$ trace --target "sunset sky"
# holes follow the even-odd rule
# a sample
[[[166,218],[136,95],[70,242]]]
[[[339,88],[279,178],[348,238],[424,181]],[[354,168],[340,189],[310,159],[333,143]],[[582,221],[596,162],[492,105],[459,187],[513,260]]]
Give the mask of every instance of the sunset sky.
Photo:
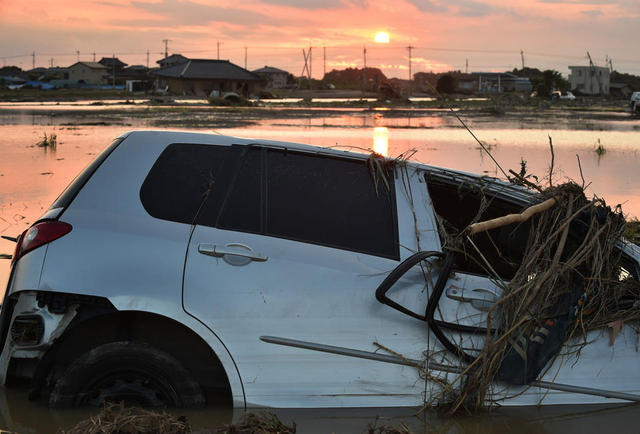
[[[640,0],[437,0],[213,0],[66,0],[48,1],[0,0],[0,65],[17,65],[24,69],[31,69],[34,50],[36,66],[68,66],[78,59],[89,61],[114,54],[128,64],[147,64],[147,49],[151,66],[164,55],[164,40],[168,39],[169,53],[180,53],[191,58],[216,58],[219,43],[220,57],[244,67],[246,46],[248,70],[271,65],[300,76],[304,65],[302,48],[312,46],[312,74],[321,79],[324,70],[363,66],[363,47],[367,48],[367,66],[378,67],[389,77],[408,78],[408,46],[412,46],[412,72],[427,71],[465,70],[468,59],[468,71],[502,71],[521,67],[521,49],[524,53],[525,65],[544,69],[553,68],[567,76],[569,65],[587,65],[587,50],[597,65],[604,66],[606,57],[610,57],[616,70],[640,75],[640,50],[637,46],[640,15]],[[374,43],[374,35],[380,31],[390,34],[389,44]]]

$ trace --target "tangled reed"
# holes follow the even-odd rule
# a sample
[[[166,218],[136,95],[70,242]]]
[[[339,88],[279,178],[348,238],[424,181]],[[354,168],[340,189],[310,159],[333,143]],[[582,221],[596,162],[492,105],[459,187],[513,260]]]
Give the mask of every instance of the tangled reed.
[[[566,341],[579,342],[581,337],[586,345],[586,331],[625,323],[637,323],[640,318],[640,285],[617,246],[626,229],[626,223],[619,207],[612,211],[602,199],[587,200],[581,187],[573,182],[543,190],[539,195],[538,202],[554,198],[556,205],[523,223],[508,225],[509,230],[525,235],[526,242],[520,263],[513,277],[503,288],[503,297],[488,311],[484,346],[461,379],[462,387],[455,395],[450,411],[466,410],[474,411],[484,406],[491,398],[490,387],[496,379],[515,384],[527,384],[536,379],[547,363],[555,358]],[[466,249],[473,239],[463,233],[457,236],[457,244]],[[486,264],[487,273],[491,273],[491,264]]]

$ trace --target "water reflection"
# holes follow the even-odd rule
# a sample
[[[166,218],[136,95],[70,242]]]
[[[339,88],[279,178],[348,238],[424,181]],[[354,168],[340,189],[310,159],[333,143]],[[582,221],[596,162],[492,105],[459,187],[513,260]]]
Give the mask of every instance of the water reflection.
[[[15,237],[34,222],[83,167],[87,164],[114,138],[131,127],[94,122],[93,113],[88,111],[82,115],[36,115],[30,112],[3,112],[0,108],[0,233]],[[209,123],[203,122],[203,131],[259,139],[272,139],[310,144],[319,146],[370,149],[387,156],[400,154],[411,149],[418,150],[413,159],[424,163],[495,176],[500,172],[465,130],[454,125],[456,121],[453,117],[424,111],[379,112],[373,111],[352,112],[331,109],[331,117],[319,108],[318,114],[301,118],[289,116],[290,109],[278,110],[278,117],[270,113],[268,118],[258,118],[254,124],[247,127],[206,127]],[[527,171],[543,178],[548,172],[550,161],[548,135],[552,135],[555,151],[554,182],[559,183],[571,179],[579,181],[581,177],[576,155],[580,158],[583,175],[590,186],[586,193],[605,198],[610,205],[622,204],[624,212],[633,217],[640,217],[640,133],[640,120],[628,120],[618,129],[618,121],[607,121],[611,128],[597,131],[586,130],[544,129],[497,120],[490,124],[469,122],[480,140],[492,146],[492,153],[505,170],[512,169],[519,171],[521,159],[527,160]],[[57,152],[44,152],[35,146],[45,132],[58,134]],[[0,259],[0,292],[4,289],[9,273],[9,261]],[[12,254],[14,243],[0,239],[0,253]],[[130,120],[136,129],[148,127],[151,119],[146,117],[138,121]],[[597,139],[608,151],[600,156],[593,150]],[[79,121],[94,123],[80,125]]]
[[[375,127],[373,130],[373,151],[378,154],[382,155],[386,157],[389,155],[389,133],[387,127]]]
[[[23,114],[1,115],[4,124],[0,126],[0,233],[15,236],[28,227],[49,205],[81,169],[114,138],[126,130],[120,125],[62,125],[71,119],[64,116]],[[640,123],[625,122],[623,131],[617,127],[619,121],[610,121],[611,128],[602,131],[534,128],[526,122],[521,124],[489,123],[471,125],[479,138],[492,146],[492,153],[505,169],[519,169],[520,159],[526,159],[529,172],[544,177],[549,167],[548,135],[552,135],[555,151],[554,182],[581,178],[576,156],[579,155],[584,176],[591,185],[588,193],[604,197],[612,205],[622,203],[626,212],[640,217],[640,133]],[[414,160],[471,172],[497,174],[495,166],[478,148],[478,144],[463,130],[454,126],[450,117],[415,111],[409,116],[375,117],[385,112],[342,113],[330,117],[321,115],[300,119],[288,117],[283,109],[282,116],[259,120],[254,126],[239,128],[215,128],[218,132],[230,135],[308,143],[320,146],[371,149],[383,155],[397,155],[409,149],[417,149]],[[640,407],[563,406],[559,407],[504,409],[476,416],[451,419],[429,412],[415,416],[415,409],[276,410],[277,415],[286,423],[295,420],[301,433],[366,432],[368,426],[400,426],[403,422],[414,432],[439,432],[443,433],[536,432],[562,433],[601,430],[621,433],[638,431],[635,423],[640,417]],[[79,420],[97,412],[84,410],[58,411],[28,401],[26,390],[6,390],[0,387],[0,428],[21,432],[52,432],[57,427],[71,427]],[[218,413],[208,410],[176,411],[187,416],[194,429],[206,429],[229,421],[229,412]],[[41,139],[45,125],[48,134],[57,133],[58,145],[55,153],[42,151],[33,145]],[[0,292],[8,279],[9,261],[0,259]],[[0,238],[0,253],[12,253],[15,244]],[[600,156],[593,149],[597,139],[608,151]],[[146,127],[146,120],[135,127]]]
[[[417,408],[349,408],[325,409],[250,409],[255,413],[268,412],[274,414],[286,425],[296,425],[297,432],[306,434],[403,432],[415,434],[437,433],[446,434],[472,433],[479,434],[502,433],[535,433],[560,434],[590,432],[614,432],[620,434],[637,432],[636,422],[640,414],[640,405],[567,405],[563,406],[500,408],[474,415],[447,416],[434,410],[422,411]],[[27,387],[0,388],[0,430],[24,433],[49,433],[72,428],[80,421],[95,416],[99,410],[94,408],[68,409],[51,409],[41,402],[28,401]],[[233,422],[238,424],[247,413],[242,409],[218,408],[207,407],[198,409],[168,409],[169,414],[184,416],[194,432],[205,432]]]

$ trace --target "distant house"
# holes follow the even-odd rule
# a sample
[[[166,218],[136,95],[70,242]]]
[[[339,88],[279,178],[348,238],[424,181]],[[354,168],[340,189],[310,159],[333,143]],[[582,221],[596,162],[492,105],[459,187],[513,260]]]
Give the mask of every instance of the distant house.
[[[108,78],[107,69],[105,66],[97,62],[78,62],[68,67],[68,76],[69,80],[79,83],[95,85],[101,85],[107,83],[106,79]]]
[[[107,80],[108,84],[116,84],[121,85],[125,83],[126,79],[124,76],[123,72],[127,64],[122,61],[116,57],[104,57],[97,62],[106,67],[106,71],[108,75]]]
[[[258,75],[263,78],[267,82],[266,87],[276,89],[283,88],[287,86],[287,79],[290,74],[289,72],[274,67],[266,66],[265,67],[252,71],[253,73]]]
[[[97,62],[110,69],[114,68],[118,71],[122,70],[122,69],[128,65],[119,59],[115,57],[104,57]]]
[[[63,80],[68,79],[68,68],[60,67],[53,67],[47,68],[43,67],[39,67],[26,71],[31,78],[43,81],[59,80]]]
[[[471,73],[461,73],[456,75],[459,90],[475,92],[487,92],[491,93],[512,92],[524,92],[528,93],[532,91],[532,85],[528,77],[519,77],[511,73],[481,72],[475,72]]]
[[[183,63],[155,70],[151,72],[157,79],[157,87],[168,87],[169,93],[176,95],[189,95],[206,97],[212,94],[222,96],[228,92],[235,92],[245,97],[258,92],[262,82],[262,77],[249,71],[226,60],[190,59]]]
[[[189,59],[179,54],[173,54],[171,55],[166,57],[155,62],[160,65],[160,68],[164,68],[184,63],[188,61]]]
[[[608,95],[610,91],[610,73],[609,69],[605,67],[589,66],[569,66],[570,71],[569,80],[571,86],[571,90],[576,90],[584,94],[593,95]]]
[[[633,92],[631,86],[626,83],[614,82],[610,82],[610,95],[615,97],[628,98]]]

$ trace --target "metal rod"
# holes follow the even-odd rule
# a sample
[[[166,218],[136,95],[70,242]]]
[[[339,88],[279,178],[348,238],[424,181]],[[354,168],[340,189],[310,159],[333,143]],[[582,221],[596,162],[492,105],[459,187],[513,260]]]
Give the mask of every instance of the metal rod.
[[[269,343],[293,347],[341,355],[372,360],[377,361],[408,366],[423,366],[424,364],[420,361],[408,359],[403,359],[397,356],[381,354],[347,348],[314,343],[284,338],[269,336],[261,336],[260,340]]]
[[[411,359],[404,359],[396,356],[380,354],[372,352],[309,342],[285,338],[269,336],[261,336],[260,340],[269,343],[329,353],[390,363],[407,366],[425,366],[424,362]],[[552,390],[556,390],[574,393],[598,396],[636,402],[640,402],[640,395],[630,394],[626,393],[586,387],[569,385],[551,382],[537,380],[530,383],[531,386]],[[426,369],[461,374],[464,368],[431,362],[426,362]]]
[[[638,395],[600,389],[569,385],[537,380],[532,382],[531,385],[552,390],[557,390],[575,393],[599,396],[637,402],[640,402],[640,396]]]

